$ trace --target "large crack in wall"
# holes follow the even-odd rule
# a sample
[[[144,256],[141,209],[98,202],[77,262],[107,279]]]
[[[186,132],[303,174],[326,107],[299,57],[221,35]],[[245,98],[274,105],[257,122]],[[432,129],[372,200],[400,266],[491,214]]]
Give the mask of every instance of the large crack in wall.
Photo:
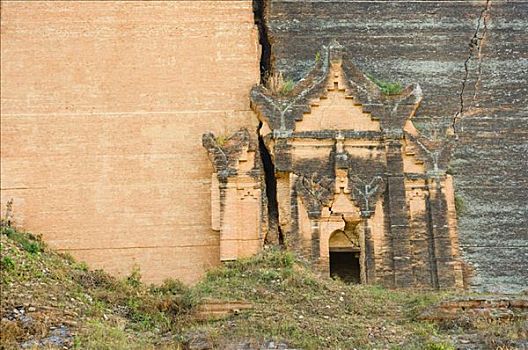
[[[482,71],[482,67],[481,63],[482,57],[482,50],[487,33],[487,25],[490,14],[491,0],[487,0],[485,6],[482,10],[478,19],[474,35],[472,37],[469,44],[469,50],[468,55],[464,62],[464,75],[459,96],[459,110],[454,114],[451,127],[456,138],[458,138],[458,132],[457,125],[463,117],[466,106],[464,95],[469,80],[470,72],[469,66],[472,59],[477,58],[477,75],[474,88],[473,101],[476,99]]]
[[[279,215],[277,195],[277,181],[275,175],[275,167],[271,155],[266,146],[263,138],[260,133],[260,129],[263,123],[261,122],[257,131],[259,144],[259,149],[264,171],[264,176],[266,189],[268,220],[268,234],[266,240],[267,243],[284,245],[284,239],[283,234],[279,223]]]
[[[259,43],[261,46],[260,69],[260,80],[261,84],[264,84],[271,69],[272,64],[271,55],[271,43],[269,37],[269,33],[268,28],[266,22],[266,14],[269,8],[270,2],[269,0],[253,0],[253,4],[254,20],[259,32]]]
[[[263,137],[260,132],[263,124],[260,122],[256,131],[258,138],[258,146],[263,167],[266,191],[268,221],[268,233],[266,237],[266,243],[277,243],[281,245],[285,243],[282,231],[279,224],[279,214],[277,196],[277,183],[275,175],[275,168],[272,157],[265,144]],[[266,14],[269,8],[270,0],[253,0],[253,7],[255,23],[259,31],[259,43],[261,47],[260,68],[260,84],[266,84],[266,81],[272,70],[271,42],[266,22]]]

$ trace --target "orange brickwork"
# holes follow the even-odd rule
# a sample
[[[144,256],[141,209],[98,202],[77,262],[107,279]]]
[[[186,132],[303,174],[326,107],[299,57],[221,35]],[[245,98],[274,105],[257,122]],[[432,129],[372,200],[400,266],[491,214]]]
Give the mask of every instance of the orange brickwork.
[[[212,167],[201,145],[201,135],[209,130],[219,134],[230,134],[241,127],[256,130],[256,119],[249,109],[248,90],[259,81],[259,55],[258,32],[254,24],[251,0],[236,1],[96,2],[2,2],[1,83],[2,96],[1,141],[1,204],[13,199],[14,217],[18,225],[42,235],[52,247],[68,252],[95,268],[103,268],[117,275],[127,274],[137,263],[146,282],[158,282],[171,276],[187,282],[195,282],[208,267],[220,264],[219,234],[211,228],[210,198]]]

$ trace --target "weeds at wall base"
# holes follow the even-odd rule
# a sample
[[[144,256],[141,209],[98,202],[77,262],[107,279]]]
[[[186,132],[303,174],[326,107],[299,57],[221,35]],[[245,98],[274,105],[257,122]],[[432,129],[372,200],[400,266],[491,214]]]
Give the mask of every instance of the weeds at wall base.
[[[232,262],[211,270],[196,286],[189,287],[176,280],[168,280],[157,286],[143,284],[138,268],[122,279],[115,278],[100,270],[89,270],[85,264],[76,262],[70,257],[45,249],[37,254],[27,251],[21,242],[35,238],[25,233],[0,234],[3,257],[2,263],[12,266],[2,270],[2,313],[8,321],[2,321],[2,344],[19,344],[30,339],[44,339],[49,336],[51,327],[62,327],[66,323],[73,334],[72,347],[79,349],[173,349],[182,348],[192,337],[205,338],[213,348],[222,348],[248,341],[258,345],[267,341],[284,342],[289,346],[302,349],[341,348],[382,348],[390,343],[392,349],[449,350],[453,349],[445,330],[432,323],[417,320],[417,315],[427,307],[449,296],[449,292],[406,291],[390,290],[374,285],[352,285],[319,276],[310,267],[291,252],[278,249],[268,249],[253,257]],[[209,322],[196,320],[192,314],[201,302],[209,299],[226,301],[243,300],[252,304],[253,309],[240,312],[235,316]],[[487,334],[490,342],[502,337],[523,337],[522,324],[511,323],[507,329],[500,324],[487,324],[484,331],[484,325],[475,323],[472,327]],[[24,316],[32,317],[34,321],[32,328],[25,328],[21,318],[11,310],[26,304]]]

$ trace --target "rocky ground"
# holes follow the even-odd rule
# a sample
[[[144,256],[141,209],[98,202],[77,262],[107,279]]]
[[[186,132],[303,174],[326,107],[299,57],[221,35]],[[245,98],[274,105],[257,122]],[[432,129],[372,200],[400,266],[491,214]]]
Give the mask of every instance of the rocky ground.
[[[1,237],[2,296],[1,311],[1,347],[7,349],[28,348],[129,349],[379,349],[528,349],[528,324],[526,318],[528,299],[526,295],[506,296],[458,295],[447,293],[419,291],[391,291],[375,286],[349,285],[315,275],[306,264],[286,252],[271,248],[254,258],[233,263],[212,271],[196,286],[189,288],[176,281],[166,281],[162,286],[148,286],[141,282],[139,270],[122,280],[114,279],[101,271],[90,271],[85,265],[48,248],[35,236],[3,225]]]

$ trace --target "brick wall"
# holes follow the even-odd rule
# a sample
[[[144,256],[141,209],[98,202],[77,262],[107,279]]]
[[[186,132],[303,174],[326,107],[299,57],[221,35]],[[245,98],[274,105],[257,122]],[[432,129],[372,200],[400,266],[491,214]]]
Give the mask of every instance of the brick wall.
[[[43,236],[52,247],[69,252],[97,268],[104,268],[117,275],[127,274],[133,265],[138,264],[146,281],[157,282],[170,276],[188,282],[196,281],[206,268],[219,263],[218,233],[211,230],[210,197],[211,165],[201,144],[201,133],[229,134],[242,126],[256,129],[256,121],[249,107],[248,91],[259,79],[259,58],[258,35],[254,25],[251,0],[241,1],[105,2],[2,2],[1,85],[2,92],[1,145],[1,204],[13,198],[15,219],[19,225]]]

